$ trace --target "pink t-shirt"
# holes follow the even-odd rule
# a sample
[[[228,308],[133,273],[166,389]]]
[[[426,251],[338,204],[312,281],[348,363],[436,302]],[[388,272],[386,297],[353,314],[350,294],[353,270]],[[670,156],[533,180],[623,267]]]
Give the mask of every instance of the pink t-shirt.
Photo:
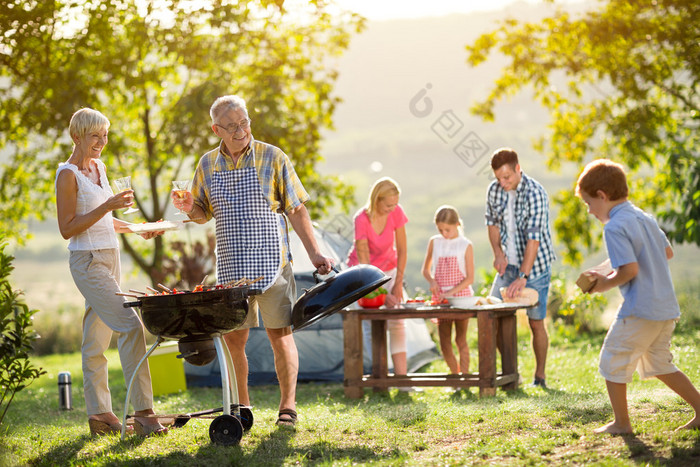
[[[370,259],[370,263],[383,271],[388,271],[395,268],[398,262],[397,253],[395,247],[395,230],[405,225],[409,221],[400,205],[398,205],[388,216],[386,225],[383,231],[379,235],[375,232],[372,226],[368,215],[365,209],[359,210],[354,219],[355,229],[355,241],[366,239],[369,245]],[[348,260],[348,265],[353,266],[359,264],[355,247],[353,247]]]

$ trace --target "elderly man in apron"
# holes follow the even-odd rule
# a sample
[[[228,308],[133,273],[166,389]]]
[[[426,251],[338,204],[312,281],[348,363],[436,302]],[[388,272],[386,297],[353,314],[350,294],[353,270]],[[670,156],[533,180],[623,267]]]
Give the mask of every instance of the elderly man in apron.
[[[258,325],[258,308],[272,346],[281,395],[277,425],[294,427],[297,418],[295,397],[298,368],[298,355],[291,329],[292,308],[296,297],[296,288],[292,271],[288,236],[287,219],[301,239],[313,264],[322,275],[331,271],[332,260],[322,255],[316,242],[310,217],[304,204],[309,198],[285,153],[278,148],[255,140],[252,135],[245,101],[236,95],[218,97],[211,107],[212,130],[221,140],[219,147],[207,153],[201,158],[195,171],[191,192],[181,199],[172,194],[173,205],[198,223],[205,223],[213,217],[216,222],[216,259],[217,281],[222,284],[235,279],[264,277],[258,284],[264,293],[250,297],[251,312],[245,324],[225,336],[234,363],[240,404],[250,405],[248,389],[248,366],[245,350],[249,329]]]

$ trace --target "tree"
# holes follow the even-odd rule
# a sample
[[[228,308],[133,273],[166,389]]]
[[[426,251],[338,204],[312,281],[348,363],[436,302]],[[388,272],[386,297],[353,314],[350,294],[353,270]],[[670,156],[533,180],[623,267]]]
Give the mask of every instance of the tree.
[[[486,60],[490,53],[497,51],[506,56],[508,62],[487,98],[473,107],[471,111],[487,120],[494,120],[494,103],[529,87],[533,89],[535,98],[551,113],[547,136],[536,141],[536,149],[546,153],[549,167],[556,170],[566,163],[573,163],[580,167],[592,158],[608,157],[627,165],[633,201],[656,212],[672,241],[700,244],[700,166],[699,162],[700,84],[700,3],[693,0],[609,0],[599,2],[599,8],[575,17],[561,10],[537,24],[507,20],[497,29],[481,36],[467,48],[469,65],[476,66]],[[598,247],[600,238],[582,203],[575,198],[573,189],[559,192],[554,199],[562,208],[554,229],[566,248],[565,261],[578,264],[582,258],[581,245],[590,252]]]
[[[110,142],[103,156],[110,175],[132,175],[136,204],[147,221],[161,220],[169,203],[170,181],[191,176],[198,157],[217,143],[209,128],[208,108],[217,96],[236,92],[247,99],[255,137],[278,146],[288,153],[313,199],[309,206],[313,216],[325,213],[334,203],[347,211],[352,200],[353,189],[334,176],[322,177],[313,170],[319,158],[320,131],[332,127],[332,114],[339,99],[331,94],[336,72],[329,62],[346,48],[352,33],[362,30],[364,22],[358,15],[344,12],[331,15],[331,5],[322,0],[310,1],[303,11],[286,11],[283,0],[210,1],[194,9],[189,1],[147,2],[132,0],[51,0],[8,0],[0,6],[0,145],[8,153],[0,181],[0,234],[21,240],[26,234],[26,220],[32,216],[43,218],[54,210],[54,173],[58,162],[66,159],[71,147],[66,129],[72,112],[86,105],[100,110],[111,119]],[[159,237],[153,242],[144,242],[122,235],[123,248],[154,283],[163,281],[163,259],[168,255],[167,238]]]
[[[20,291],[13,290],[9,281],[11,272],[14,269],[12,265],[13,257],[5,253],[6,242],[2,241],[0,245],[0,425],[3,420],[16,393],[22,390],[47,371],[36,367],[29,361],[29,355],[38,336],[31,328],[32,324],[32,316],[38,311],[29,309],[22,299]]]

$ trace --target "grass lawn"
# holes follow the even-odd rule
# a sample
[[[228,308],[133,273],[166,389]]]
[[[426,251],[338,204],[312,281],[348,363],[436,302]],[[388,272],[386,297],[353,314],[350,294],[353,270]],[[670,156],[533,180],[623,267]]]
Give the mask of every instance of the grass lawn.
[[[548,360],[548,390],[526,387],[531,379],[534,363],[527,333],[519,334],[520,371],[526,384],[516,392],[499,391],[494,398],[479,398],[476,387],[466,392],[437,387],[407,394],[392,390],[384,394],[366,390],[364,398],[355,400],[344,398],[342,384],[299,384],[297,400],[300,419],[295,432],[275,427],[278,393],[276,386],[252,387],[255,424],[236,447],[212,446],[208,433],[210,420],[194,419],[163,437],[143,439],[132,435],[122,443],[117,435],[91,439],[84,406],[79,354],[53,355],[32,360],[49,372],[17,395],[0,429],[0,466],[29,465],[207,465],[281,466],[286,465],[533,465],[589,464],[604,465],[700,465],[700,431],[673,431],[692,417],[692,409],[657,380],[643,381],[636,379],[629,386],[630,411],[635,431],[633,436],[595,435],[592,430],[612,419],[603,379],[597,374],[597,359],[603,336],[569,342],[553,337]],[[221,388],[194,388],[181,393],[156,398],[155,411],[161,414],[184,413],[221,406]],[[700,356],[697,351],[700,330],[689,334],[675,336],[673,350],[677,365],[700,387]],[[109,350],[110,378],[115,412],[120,416],[126,391],[116,351]],[[72,372],[74,411],[58,410],[57,374],[64,370]],[[444,371],[444,362],[433,362],[438,371]]]

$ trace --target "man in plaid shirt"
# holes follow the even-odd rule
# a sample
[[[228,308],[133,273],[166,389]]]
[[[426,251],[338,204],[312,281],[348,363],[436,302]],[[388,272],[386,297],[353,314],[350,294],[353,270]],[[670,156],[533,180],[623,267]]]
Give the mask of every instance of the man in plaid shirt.
[[[549,207],[548,196],[542,185],[522,172],[516,152],[509,148],[502,148],[495,151],[491,159],[491,166],[497,179],[490,184],[487,192],[486,221],[489,239],[494,255],[494,267],[498,273],[492,286],[491,295],[502,298],[500,288],[507,287],[505,299],[518,296],[523,288],[527,287],[537,290],[539,297],[538,305],[527,310],[529,324],[533,335],[532,343],[536,361],[536,366],[533,385],[545,388],[545,367],[548,344],[548,336],[544,322],[547,306],[547,299],[551,277],[551,264],[555,257],[549,226]]]
[[[309,214],[304,204],[309,198],[287,155],[278,148],[254,139],[245,101],[237,95],[218,97],[210,108],[211,129],[221,140],[219,146],[202,156],[196,168],[190,192],[179,198],[174,192],[171,196],[174,206],[202,225],[214,217],[216,221],[217,260],[217,282],[224,283],[244,277],[250,279],[260,277],[262,293],[249,297],[250,311],[244,324],[223,336],[232,355],[240,405],[250,405],[248,386],[248,366],[245,350],[250,328],[258,326],[259,311],[273,350],[281,397],[277,425],[293,427],[297,420],[295,395],[298,371],[298,354],[291,328],[292,307],[296,299],[296,288],[292,269],[287,226],[289,222],[301,239],[312,263],[322,275],[330,273],[333,261],[322,254],[315,239]]]

